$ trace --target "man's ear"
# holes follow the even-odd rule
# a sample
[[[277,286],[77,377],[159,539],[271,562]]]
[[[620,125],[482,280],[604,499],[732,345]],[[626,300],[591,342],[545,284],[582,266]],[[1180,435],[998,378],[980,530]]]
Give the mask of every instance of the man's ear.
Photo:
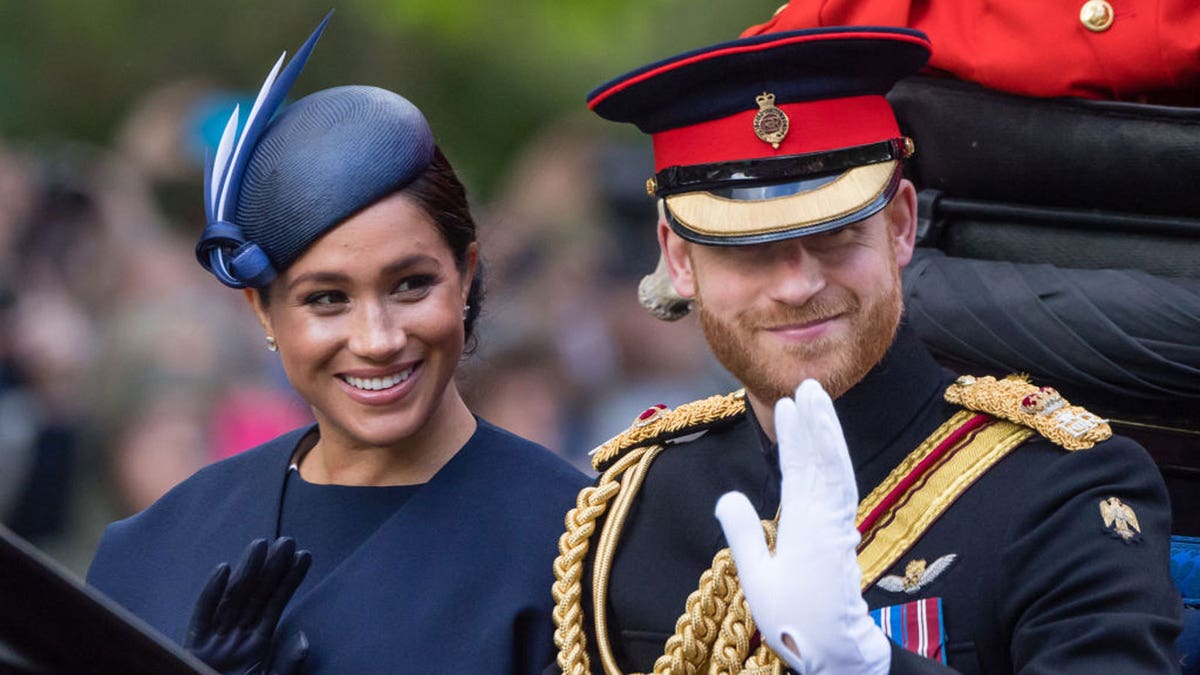
[[[900,267],[904,267],[911,261],[914,251],[917,226],[917,203],[915,187],[908,179],[902,179],[895,195],[886,210],[889,229],[889,236],[892,237],[897,263]]]
[[[657,232],[661,252],[676,292],[683,298],[692,299],[696,298],[696,286],[689,252],[690,244],[677,235],[670,227],[665,218],[661,213],[662,206],[660,201],[660,217],[657,224]]]

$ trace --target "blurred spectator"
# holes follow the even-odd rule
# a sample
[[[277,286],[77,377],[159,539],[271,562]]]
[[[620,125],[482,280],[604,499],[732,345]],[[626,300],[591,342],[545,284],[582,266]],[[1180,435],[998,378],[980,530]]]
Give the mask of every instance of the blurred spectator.
[[[100,285],[88,277],[99,244],[100,231],[91,197],[79,189],[79,177],[72,168],[79,149],[66,146],[56,153],[46,153],[37,164],[27,163],[23,211],[8,211],[4,241],[5,281],[10,296],[4,322],[5,394],[9,416],[19,419],[20,428],[7,452],[23,456],[23,480],[13,488],[4,516],[11,529],[34,542],[59,533],[65,527],[89,392],[84,377],[94,355],[94,323],[86,304]]]
[[[531,335],[526,342],[489,355],[484,364],[473,369],[472,374],[461,382],[470,392],[468,406],[486,420],[504,420],[509,431],[550,448],[563,449],[568,441],[567,421],[563,407],[564,401],[569,401],[572,394],[552,345],[542,342],[537,335]]]
[[[489,306],[481,332],[481,345],[465,387],[480,414],[497,424],[514,429],[556,450],[582,468],[589,467],[587,451],[628,426],[639,412],[656,403],[676,405],[737,386],[723,375],[694,329],[661,324],[636,303],[636,285],[641,276],[650,272],[657,260],[654,202],[644,192],[643,152],[612,137],[590,119],[569,118],[543,132],[515,161],[496,200],[482,214],[481,237],[488,259]]]
[[[10,513],[26,481],[32,457],[31,449],[35,432],[31,397],[22,388],[13,362],[12,347],[13,309],[15,305],[15,295],[12,287],[16,250],[12,243],[17,231],[17,224],[26,217],[30,195],[29,179],[23,159],[0,144],[0,519]]]
[[[151,94],[130,116],[130,128],[121,132],[117,151],[60,143],[26,148],[27,159],[0,152],[0,384],[0,520],[76,570],[85,567],[103,523],[141,509],[204,464],[253,446],[312,417],[283,380],[276,358],[263,348],[261,333],[238,292],[212,293],[212,282],[194,262],[194,238],[202,226],[200,164],[192,143],[188,102],[211,104],[210,89],[188,81]],[[188,205],[176,212],[180,226],[163,214],[164,195],[188,193]]]
[[[112,175],[110,188],[138,198],[112,202],[112,214],[123,222],[143,224],[125,229],[123,246],[129,269],[104,331],[105,357],[97,378],[110,384],[111,392],[100,412],[105,438],[111,439],[110,456],[118,508],[124,513],[138,512],[196,469],[267,440],[312,418],[287,385],[275,356],[265,350],[259,328],[237,291],[213,293],[213,281],[195,263],[193,249],[203,222],[201,173],[207,127],[218,117],[222,125],[236,102],[202,81],[184,80],[148,93],[131,112],[117,135],[117,149],[130,171]],[[173,215],[185,221],[172,227],[158,209],[167,205],[176,207]]]

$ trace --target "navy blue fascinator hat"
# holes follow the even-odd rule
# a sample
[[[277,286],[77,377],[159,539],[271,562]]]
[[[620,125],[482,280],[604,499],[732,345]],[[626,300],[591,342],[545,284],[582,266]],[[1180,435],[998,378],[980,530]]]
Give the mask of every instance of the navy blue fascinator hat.
[[[302,98],[271,119],[294,82],[333,13],[329,13],[281,72],[285,52],[266,79],[241,133],[237,135],[239,111],[234,109],[216,153],[206,165],[205,194],[207,225],[195,250],[199,262],[223,283],[234,288],[266,286],[320,236],[354,214],[415,180],[430,164],[436,151],[432,131],[420,111],[403,96],[376,87],[348,86],[323,90]]]

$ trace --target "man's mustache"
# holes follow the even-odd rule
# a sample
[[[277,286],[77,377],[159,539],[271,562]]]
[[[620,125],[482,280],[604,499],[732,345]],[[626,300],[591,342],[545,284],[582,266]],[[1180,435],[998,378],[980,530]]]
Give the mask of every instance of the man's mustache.
[[[848,294],[844,297],[830,298],[815,298],[800,306],[778,306],[762,310],[753,310],[743,313],[737,322],[748,329],[769,329],[794,325],[801,325],[829,319],[843,314],[852,313],[859,309],[860,304],[856,298]]]

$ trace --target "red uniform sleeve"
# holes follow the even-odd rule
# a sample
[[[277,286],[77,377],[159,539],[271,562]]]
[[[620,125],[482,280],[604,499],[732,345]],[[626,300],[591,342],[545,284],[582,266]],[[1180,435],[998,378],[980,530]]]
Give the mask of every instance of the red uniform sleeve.
[[[934,44],[929,70],[1016,94],[1041,97],[1064,96],[1172,104],[1200,105],[1200,12],[1195,11],[1194,0],[1077,0],[1067,3],[1012,2],[1007,0],[793,0],[767,22],[748,28],[742,36],[834,25],[869,25],[909,27],[924,31]]]

